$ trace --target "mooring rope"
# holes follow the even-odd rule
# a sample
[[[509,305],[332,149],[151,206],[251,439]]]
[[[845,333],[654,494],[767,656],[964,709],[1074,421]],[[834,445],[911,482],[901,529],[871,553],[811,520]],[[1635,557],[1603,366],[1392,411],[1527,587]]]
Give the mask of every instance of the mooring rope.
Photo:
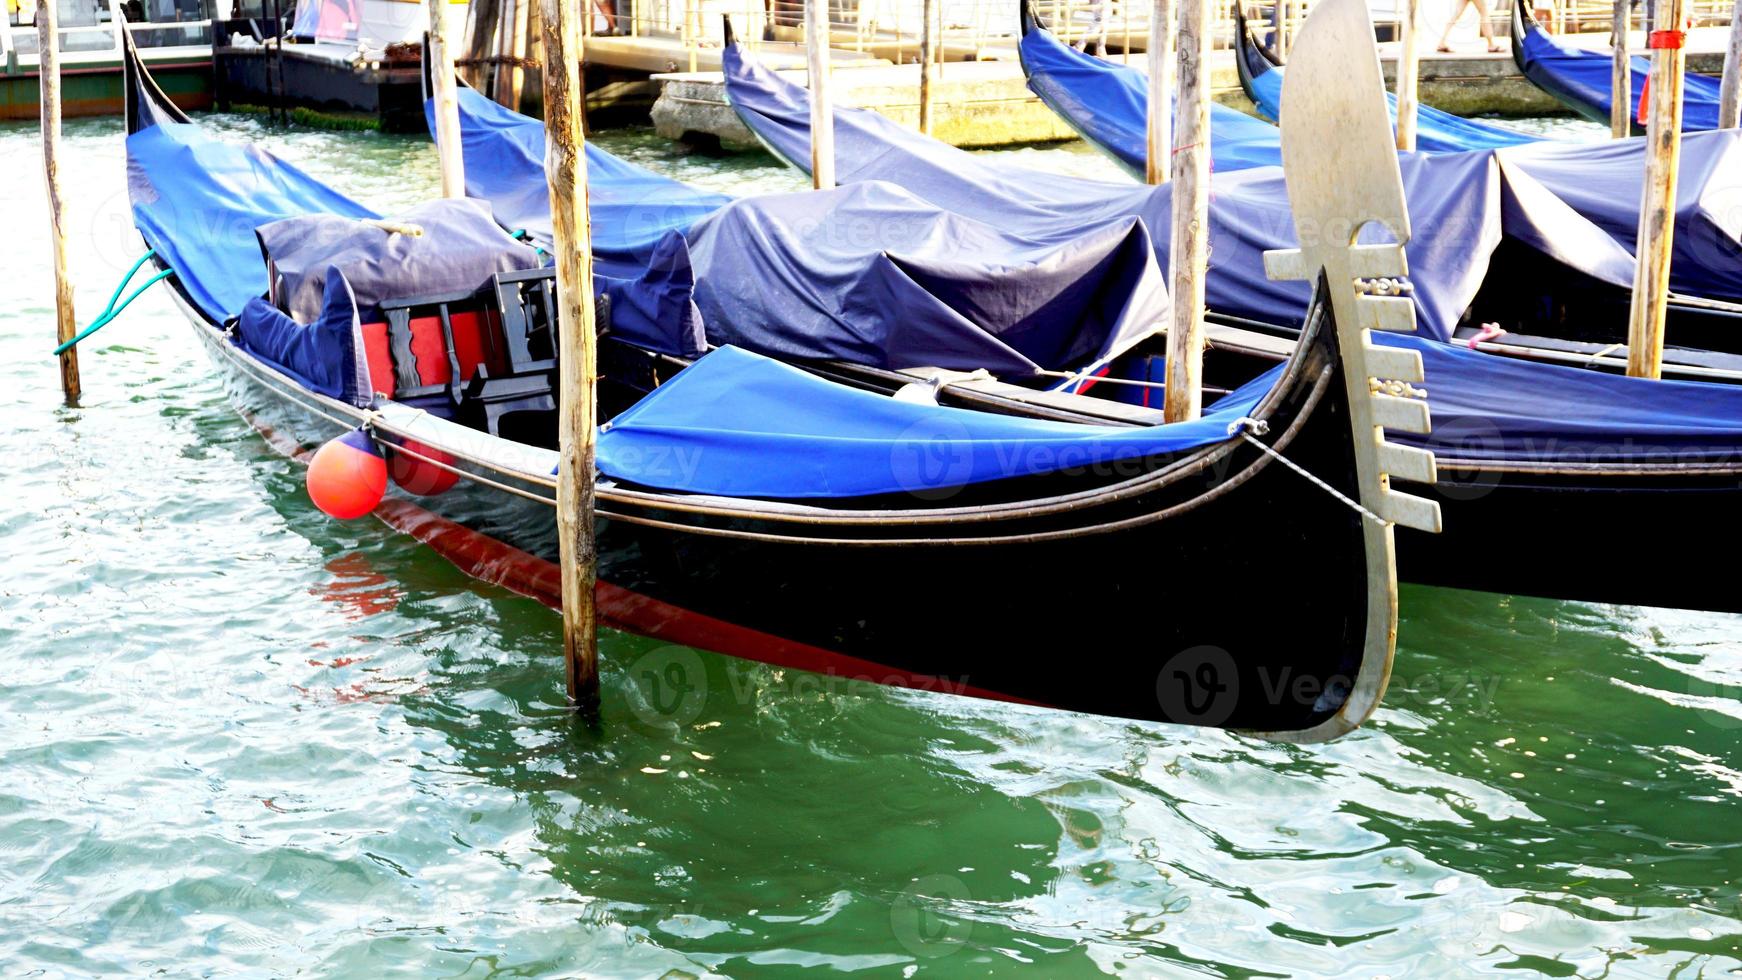
[[[1393,522],[1386,520],[1357,501],[1344,494],[1317,476],[1255,437],[1254,433],[1261,436],[1268,433],[1270,425],[1266,421],[1249,417],[1243,417],[1229,424],[1228,431],[1230,436],[1237,435],[1269,456],[1300,475],[1358,513],[1382,526],[1390,526]]]
[[[173,269],[163,269],[122,300],[122,293],[145,262],[156,254],[154,249],[148,249],[131,267],[116,288],[103,312],[86,328],[54,349],[53,356],[59,356],[116,318],[140,295],[149,287],[173,274]]]

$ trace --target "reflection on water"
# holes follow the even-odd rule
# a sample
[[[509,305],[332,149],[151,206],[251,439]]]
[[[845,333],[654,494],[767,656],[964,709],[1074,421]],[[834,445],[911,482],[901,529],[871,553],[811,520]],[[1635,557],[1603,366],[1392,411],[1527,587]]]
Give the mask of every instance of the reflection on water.
[[[1469,965],[1558,975],[1720,975],[1742,969],[1736,818],[1742,787],[1742,622],[1733,617],[1406,588],[1396,680],[1375,724],[1333,745],[1308,748],[825,681],[612,633],[603,639],[605,717],[598,732],[576,727],[564,712],[554,615],[534,603],[470,581],[422,547],[374,522],[331,523],[306,502],[299,475],[234,415],[174,308],[155,291],[86,347],[84,406],[58,405],[33,128],[0,126],[5,304],[0,304],[4,565],[0,583],[0,959],[13,973],[280,972],[642,976],[863,971],[871,975],[1443,975]],[[248,119],[212,118],[225,135],[257,141],[385,210],[416,202],[435,188],[434,160],[420,141],[366,134],[272,133]],[[138,248],[127,232],[118,126],[110,121],[68,125],[79,303],[93,312]],[[646,165],[734,193],[805,186],[763,156],[697,157],[635,131],[602,135],[601,143]],[[1079,147],[1010,150],[1032,166],[1117,178],[1109,164]],[[1060,669],[1091,670],[1099,658],[1149,655],[1096,642],[1091,611],[1058,610],[1084,618],[1082,650],[1062,651]]]

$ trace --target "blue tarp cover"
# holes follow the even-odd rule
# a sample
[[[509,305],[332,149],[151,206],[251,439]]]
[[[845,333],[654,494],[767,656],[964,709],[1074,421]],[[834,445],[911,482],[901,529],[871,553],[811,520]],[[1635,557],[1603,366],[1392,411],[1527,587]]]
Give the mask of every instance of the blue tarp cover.
[[[178,280],[201,312],[220,322],[238,314],[250,298],[266,293],[266,272],[254,230],[262,224],[298,215],[329,214],[352,218],[373,218],[379,216],[259,148],[212,140],[197,125],[165,122],[145,128],[127,138],[129,187],[135,223],[146,241],[177,273]]]
[[[1742,451],[1742,388],[1716,384],[1666,384],[1497,358],[1439,342],[1475,291],[1501,229],[1609,282],[1631,282],[1632,259],[1620,244],[1559,194],[1616,229],[1628,225],[1637,205],[1603,193],[1575,146],[1541,143],[1502,151],[1400,156],[1415,235],[1408,248],[1422,337],[1376,336],[1376,341],[1424,350],[1435,431],[1427,446],[1454,455],[1532,461],[1585,459],[1610,450],[1625,459],[1662,459],[1664,452]],[[837,180],[844,182],[873,179],[897,182],[935,204],[958,213],[1000,216],[999,226],[1037,235],[1079,221],[1132,213],[1165,228],[1170,206],[1167,187],[1150,188],[1041,173],[941,144],[863,110],[836,110]],[[1293,246],[1295,236],[1281,174],[1271,169],[1254,169],[1216,176],[1211,204],[1211,267],[1207,284],[1211,309],[1275,321],[1298,320],[1308,299],[1305,284],[1268,282],[1262,271],[1262,250]],[[726,52],[728,96],[743,120],[776,154],[801,167],[810,161],[806,91],[749,62],[735,46]],[[1709,223],[1707,255],[1693,257],[1709,270],[1729,261],[1736,234],[1725,231],[1716,194],[1738,145],[1735,132],[1689,136],[1683,149],[1701,160],[1690,173],[1712,174],[1714,183],[1690,193],[1679,220]],[[1639,139],[1604,145],[1602,153],[1634,156],[1626,166],[1607,159],[1600,171],[1638,169]],[[1712,235],[1724,238],[1723,250],[1711,244]]]
[[[1169,309],[1164,275],[1146,224],[1134,215],[1087,216],[1043,230],[1007,227],[1000,216],[947,211],[895,184],[871,181],[833,190],[693,204],[698,192],[589,148],[589,174],[596,240],[629,245],[611,252],[613,268],[625,274],[643,263],[646,242],[687,259],[708,341],[782,357],[843,360],[885,368],[935,367],[1021,376],[1043,369],[1076,369],[1119,353],[1166,321]],[[542,144],[542,125],[470,95],[461,123],[468,164],[468,190],[527,228],[549,228],[543,161],[530,150]],[[638,224],[635,236],[613,226],[619,220]],[[667,218],[658,237],[641,233],[662,226],[648,215]],[[624,202],[601,212],[600,199]]]
[[[921,490],[1032,474],[1144,455],[1183,451],[1228,439],[1227,423],[1251,411],[1280,374],[1274,369],[1218,403],[1199,421],[1146,428],[1121,428],[1040,422],[896,400],[825,381],[756,354],[727,347],[706,355],[605,428],[598,445],[599,469],[613,479],[671,490],[787,498],[820,498]],[[200,308],[215,322],[242,313],[238,328],[242,349],[282,369],[311,390],[355,401],[364,398],[350,290],[341,276],[328,277],[322,320],[313,327],[297,324],[262,301],[266,269],[254,233],[265,222],[307,213],[370,218],[371,213],[263,151],[213,141],[192,124],[160,124],[127,137],[135,222]],[[1020,309],[998,310],[1000,296],[976,291],[973,275],[955,282],[950,269],[914,267],[919,278],[933,277],[989,316],[1007,316]],[[684,281],[689,267],[675,268],[674,234],[656,243],[647,275]],[[855,188],[836,192],[843,201],[862,200],[867,191]],[[1044,280],[1049,270],[1025,268],[1020,272]],[[1145,263],[1152,262],[1146,242],[1137,241]],[[934,215],[916,227],[939,227]],[[871,195],[897,192],[892,188],[870,188]],[[826,208],[811,216],[828,225]]]
[[[784,363],[729,346],[711,352],[613,420],[599,438],[597,456],[601,470],[652,486],[730,496],[790,498],[851,497],[965,485],[1188,450],[1225,440],[1230,423],[1253,412],[1285,369],[1277,366],[1214,404],[1198,420],[1151,427],[1092,426],[1013,417],[955,408],[911,403],[825,381]]]
[[[1522,70],[1531,81],[1574,108],[1601,122],[1608,122],[1612,105],[1611,82],[1612,59],[1610,53],[1579,49],[1559,44],[1533,23],[1526,27],[1517,51]],[[1684,77],[1683,132],[1714,130],[1718,127],[1720,79],[1688,72]],[[1630,116],[1635,119],[1649,73],[1649,59],[1636,56],[1630,59]]]
[[[1420,327],[1427,336],[1447,340],[1487,274],[1490,254],[1508,236],[1605,283],[1629,287],[1645,141],[1634,139],[1596,145],[1542,142],[1500,150],[1399,155],[1414,235],[1409,250]],[[1115,184],[1036,171],[943,144],[866,110],[836,109],[837,181],[891,180],[945,210],[980,217],[997,213],[1000,226],[1032,238],[1055,235],[1079,222],[1136,214],[1152,229],[1169,227],[1172,188]],[[1262,272],[1262,251],[1294,247],[1296,239],[1283,178],[1277,168],[1253,168],[1214,175],[1210,205],[1209,307],[1219,312],[1279,323],[1298,323],[1308,293],[1305,283],[1269,283]],[[1676,291],[1717,298],[1742,298],[1742,211],[1724,205],[1742,194],[1742,131],[1693,134],[1684,140],[1672,282]],[[734,45],[724,53],[728,98],[743,121],[774,153],[801,169],[809,166],[809,123],[807,91],[753,62]],[[1154,235],[1163,265],[1169,236]]]
[[[635,278],[648,263],[658,242],[670,231],[685,232],[696,220],[727,204],[732,198],[691,187],[628,162],[590,143],[586,145],[589,208],[596,273],[617,278]],[[458,94],[467,195],[489,201],[498,221],[511,230],[525,230],[535,241],[548,246],[551,235],[548,189],[545,177],[545,143],[543,123],[507,109],[469,88],[461,88]],[[426,116],[434,132],[433,105],[426,100]]]

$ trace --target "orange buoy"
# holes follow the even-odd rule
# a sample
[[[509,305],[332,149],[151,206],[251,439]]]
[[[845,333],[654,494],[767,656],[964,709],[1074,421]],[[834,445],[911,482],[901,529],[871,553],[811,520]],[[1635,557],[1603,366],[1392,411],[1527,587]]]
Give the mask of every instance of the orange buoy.
[[[370,513],[384,496],[387,484],[387,463],[365,430],[357,429],[326,443],[314,455],[307,474],[307,488],[310,498],[320,510],[332,517],[344,520],[354,519]]]
[[[388,465],[391,477],[396,484],[409,492],[423,496],[436,496],[453,487],[458,480],[458,474],[428,461],[433,460],[452,467],[456,463],[452,456],[442,451],[413,440],[405,440],[402,447],[405,451],[394,451]]]

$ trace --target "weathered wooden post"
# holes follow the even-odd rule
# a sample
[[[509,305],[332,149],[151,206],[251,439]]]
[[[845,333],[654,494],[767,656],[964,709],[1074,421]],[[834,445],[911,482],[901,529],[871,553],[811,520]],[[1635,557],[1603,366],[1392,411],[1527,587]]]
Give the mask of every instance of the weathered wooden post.
[[[922,9],[923,22],[920,49],[919,108],[919,131],[929,136],[932,132],[933,64],[937,39],[934,33],[934,22],[937,0],[923,0]]]
[[[1719,128],[1737,128],[1742,122],[1742,78],[1738,77],[1742,69],[1742,2],[1733,6],[1731,23],[1720,91]]]
[[[448,0],[427,0],[429,27],[427,55],[432,60],[429,69],[435,103],[436,131],[435,136],[441,171],[442,192],[444,197],[461,198],[465,196],[464,171],[457,100],[457,89],[452,51],[448,41]]]
[[[37,0],[35,10],[40,56],[39,84],[44,173],[51,228],[51,252],[55,285],[57,346],[71,340],[76,332],[72,282],[69,271],[66,241],[67,214],[58,171],[61,118],[57,0]],[[64,398],[68,404],[76,402],[81,392],[77,350],[69,347],[58,356]]]
[[[584,707],[596,700],[598,683],[595,598],[597,558],[594,497],[596,369],[594,299],[583,119],[580,108],[585,96],[581,78],[581,8],[568,0],[542,0],[544,114],[547,137],[546,155],[558,297],[559,375],[559,448],[557,509],[563,610],[563,634],[568,695],[573,704]]]
[[[1683,21],[1685,0],[1657,0],[1656,18],[1649,36],[1651,59],[1646,168],[1637,236],[1638,250],[1629,324],[1628,376],[1660,378],[1672,247],[1681,133],[1685,60]]]
[[[1168,338],[1164,417],[1169,422],[1195,419],[1201,414],[1202,396],[1201,383],[1205,282],[1208,254],[1208,216],[1210,161],[1210,67],[1212,15],[1211,0],[1181,0],[1178,29],[1178,97],[1172,161],[1172,224],[1170,268],[1173,314]]]
[[[1414,151],[1416,147],[1416,128],[1418,109],[1419,61],[1416,33],[1416,22],[1418,15],[1418,0],[1398,0],[1399,48],[1395,68],[1395,90],[1396,112],[1395,132],[1397,148],[1401,151]]]
[[[830,39],[827,0],[805,0],[805,36],[808,59],[808,80],[810,91],[813,188],[818,189],[832,189],[835,185],[835,153],[832,105],[829,90],[829,61]]]
[[[1146,181],[1152,185],[1164,184],[1169,178],[1173,123],[1173,62],[1171,58],[1173,42],[1172,0],[1153,0],[1147,54],[1149,80],[1147,128]]]
[[[1630,67],[1630,56],[1628,47],[1631,0],[1614,0],[1612,42],[1611,97],[1611,136],[1616,139],[1629,138],[1632,134],[1632,109]]]

